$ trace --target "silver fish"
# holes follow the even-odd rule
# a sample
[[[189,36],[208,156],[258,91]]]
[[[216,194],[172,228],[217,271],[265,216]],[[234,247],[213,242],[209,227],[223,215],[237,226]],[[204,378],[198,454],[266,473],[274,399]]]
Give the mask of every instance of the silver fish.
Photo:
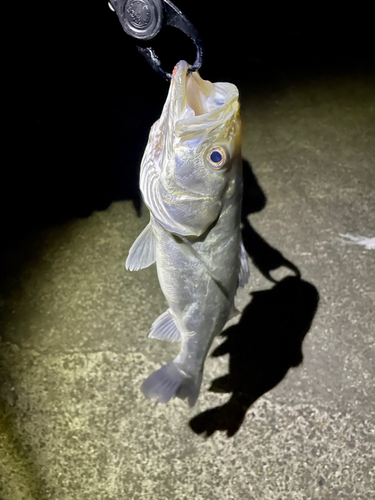
[[[181,341],[181,350],[175,359],[149,376],[141,386],[145,397],[165,404],[174,396],[187,400],[190,406],[194,405],[199,395],[205,360],[214,338],[221,332],[233,309],[236,290],[247,282],[249,273],[248,263],[240,232],[240,216],[242,192],[241,124],[239,114],[238,89],[231,83],[213,83],[203,80],[197,72],[188,73],[189,64],[181,60],[174,69],[168,95],[160,118],[152,127],[141,164],[140,187],[144,201],[150,212],[150,222],[131,247],[125,268],[137,271],[156,262],[159,281],[169,307],[153,324],[149,337],[174,342]]]

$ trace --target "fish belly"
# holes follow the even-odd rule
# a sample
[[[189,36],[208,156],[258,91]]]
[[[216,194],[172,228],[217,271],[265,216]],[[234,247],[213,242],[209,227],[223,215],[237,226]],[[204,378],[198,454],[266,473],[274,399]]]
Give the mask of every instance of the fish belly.
[[[206,356],[215,336],[219,334],[227,321],[233,305],[237,285],[239,265],[240,232],[239,227],[231,226],[231,231],[223,228],[220,219],[217,224],[203,237],[196,239],[189,239],[188,245],[159,226],[156,231],[157,236],[156,257],[158,277],[162,289],[181,335],[181,350],[174,362],[183,372],[192,377],[201,377]]]

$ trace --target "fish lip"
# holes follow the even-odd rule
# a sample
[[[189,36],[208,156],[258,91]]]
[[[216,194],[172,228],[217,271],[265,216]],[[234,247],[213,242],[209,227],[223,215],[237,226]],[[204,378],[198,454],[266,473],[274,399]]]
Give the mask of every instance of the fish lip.
[[[172,89],[172,93],[175,94],[177,105],[175,120],[178,121],[179,117],[185,113],[187,109],[187,84],[188,70],[190,66],[186,61],[180,60],[175,66],[172,73],[171,84]]]
[[[172,79],[175,80],[181,73],[185,75],[185,77],[187,73],[189,68],[192,67],[184,60],[180,60],[175,66],[172,73]]]

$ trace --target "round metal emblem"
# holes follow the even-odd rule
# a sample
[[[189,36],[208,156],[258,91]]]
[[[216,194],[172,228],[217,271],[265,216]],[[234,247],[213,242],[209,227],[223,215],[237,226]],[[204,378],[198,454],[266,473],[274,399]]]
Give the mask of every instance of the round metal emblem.
[[[123,27],[126,32],[133,37],[144,40],[148,40],[154,37],[160,30],[162,24],[163,8],[160,0],[128,0],[124,2],[122,15],[123,19]]]

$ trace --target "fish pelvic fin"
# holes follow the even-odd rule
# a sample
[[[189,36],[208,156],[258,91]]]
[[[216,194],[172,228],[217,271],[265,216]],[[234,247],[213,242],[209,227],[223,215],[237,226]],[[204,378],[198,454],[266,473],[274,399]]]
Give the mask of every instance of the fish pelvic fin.
[[[141,233],[135,241],[129,251],[129,254],[125,264],[125,268],[130,271],[135,271],[151,266],[155,261],[155,236],[150,222],[146,227]]]
[[[151,331],[148,338],[152,338],[172,342],[177,342],[181,341],[181,336],[179,331],[171,314],[170,309],[168,309],[156,319],[152,325]]]
[[[202,373],[197,381],[195,381],[190,377],[179,369],[173,361],[172,361],[151,374],[143,383],[141,389],[146,398],[150,399],[158,403],[166,403],[173,397],[177,397],[181,399],[188,399],[188,403],[190,407],[194,406],[198,398],[202,379]]]

